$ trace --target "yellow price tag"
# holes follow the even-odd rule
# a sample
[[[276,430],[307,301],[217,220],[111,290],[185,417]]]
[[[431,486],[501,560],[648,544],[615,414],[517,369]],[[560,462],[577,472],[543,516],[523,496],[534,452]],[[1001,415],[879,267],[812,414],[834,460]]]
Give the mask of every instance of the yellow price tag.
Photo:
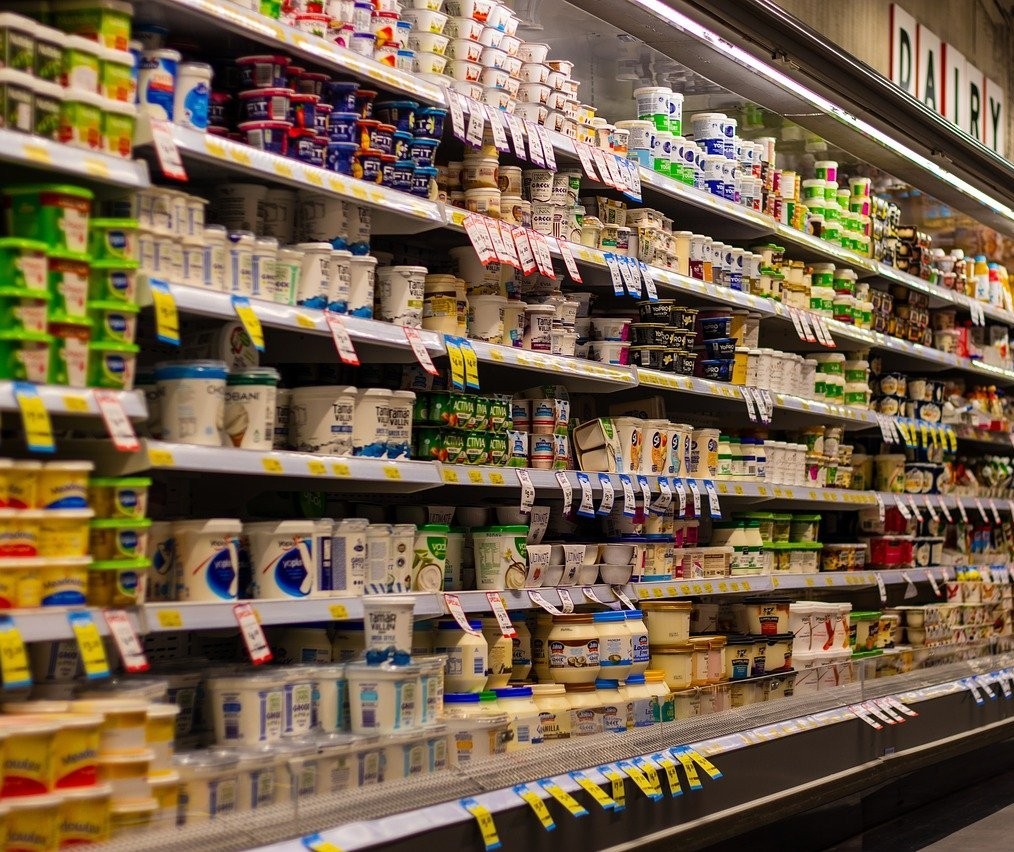
[[[649,593],[647,589],[643,588],[638,588],[637,593],[638,598],[642,599],[646,599],[649,597]]]
[[[450,364],[451,374],[451,379],[453,386],[461,390],[465,389],[465,372],[463,355],[461,350],[458,345],[449,338],[445,338],[445,346]]]
[[[457,471],[449,468],[442,468],[442,477],[445,482],[450,483],[458,483],[459,481]]]
[[[462,807],[475,818],[481,833],[484,845],[487,852],[498,848],[502,845],[498,835],[493,817],[489,809],[472,798],[461,799]]]
[[[265,345],[263,329],[259,319],[246,296],[232,296],[233,307],[236,314],[257,350],[263,353]]]
[[[324,462],[317,460],[311,460],[307,462],[307,467],[310,474],[314,476],[324,476],[327,472],[327,468]]]
[[[505,485],[505,480],[503,474],[496,472],[490,472],[489,479],[491,484],[498,485]]]
[[[494,347],[489,350],[490,359],[497,362],[505,362],[505,357],[502,352],[498,349]]]
[[[296,324],[304,328],[311,329],[315,329],[317,325],[316,321],[313,318],[301,313],[296,313],[295,316]]]
[[[653,787],[643,772],[637,767],[630,763],[623,761],[618,764],[619,768],[631,778],[644,795],[655,800],[656,796]]]
[[[333,604],[329,606],[329,612],[333,620],[346,620],[349,618],[349,614],[345,606],[341,604]]]
[[[561,787],[556,783],[550,780],[544,780],[539,782],[540,786],[562,805],[566,810],[574,816],[584,816],[589,813],[582,805]]]
[[[603,766],[599,768],[603,774],[611,783],[611,797],[614,802],[614,810],[623,810],[625,807],[625,790],[624,775],[614,767],[610,766]]]
[[[706,757],[694,749],[688,749],[687,753],[694,762],[702,769],[714,780],[718,780],[723,777],[723,773]]]
[[[475,390],[479,390],[478,365],[477,355],[471,345],[467,340],[462,342],[460,348],[464,364],[465,383],[468,388]]]
[[[671,796],[675,797],[683,795],[683,791],[677,771],[675,762],[671,759],[660,756],[656,756],[656,760],[663,768],[666,773]]]
[[[683,767],[691,790],[699,790],[703,786],[701,782],[695,764],[687,751],[679,750],[671,750],[680,763]]]
[[[666,592],[669,597],[675,597],[679,594],[675,586],[670,585],[666,588]]]
[[[150,448],[148,454],[148,459],[150,464],[154,467],[171,467],[175,464],[173,455],[169,450],[154,448]]]
[[[483,483],[483,475],[481,471],[475,470],[469,470],[468,473],[468,477],[471,483],[475,484],[479,484]]]
[[[89,402],[85,397],[77,395],[72,395],[68,394],[63,396],[62,400],[65,408],[68,412],[79,413],[86,413],[89,409]]]
[[[157,619],[161,627],[166,629],[179,628],[183,628],[183,621],[179,611],[172,609],[161,609],[157,611]]]
[[[577,771],[568,774],[604,809],[611,809],[615,807],[615,802],[599,785],[595,783],[581,772]]]
[[[536,792],[523,783],[512,788],[519,796],[523,800],[529,805],[544,828],[548,831],[555,829],[555,823],[545,803],[542,799]]]
[[[706,583],[705,582],[704,587],[705,592],[709,594],[713,593],[713,585],[710,583]]]
[[[826,580],[826,585],[828,586],[832,586],[834,585],[834,581],[833,577],[827,575]]]
[[[68,619],[76,640],[87,679],[93,679],[107,677],[110,672],[104,646],[97,627],[90,612],[84,610],[68,612]]]
[[[276,474],[282,474],[284,470],[283,466],[280,460],[273,457],[268,456],[262,458],[262,465],[264,470],[269,473]]]
[[[680,588],[681,594],[685,596],[691,594],[691,588],[689,584],[682,584]]]
[[[402,480],[401,470],[392,465],[387,465],[383,468],[385,477],[392,480]]]
[[[151,279],[148,284],[152,296],[156,329],[156,335],[159,341],[178,346],[180,342],[180,331],[178,311],[175,298],[168,284],[162,281]]]
[[[27,445],[32,452],[55,452],[55,445],[49,413],[34,384],[20,381],[14,383],[14,395],[20,411]]]
[[[811,588],[815,586],[815,582],[814,578],[810,577],[807,577],[805,581],[806,586]]]
[[[646,759],[635,759],[637,767],[643,772],[656,797],[660,797],[662,793],[661,783],[657,772],[654,766]]]
[[[343,852],[337,845],[325,840],[318,834],[314,834],[302,838],[303,845],[312,852]]]
[[[34,162],[48,165],[52,162],[49,149],[41,145],[27,142],[22,145],[23,154],[26,158]]]
[[[659,598],[665,597],[662,589],[656,586],[651,589],[652,593],[654,597]]]
[[[12,688],[30,686],[32,681],[25,645],[21,635],[10,615],[0,615],[0,674],[5,688]]]
[[[719,582],[718,587],[720,592],[727,592],[729,588],[728,584],[724,582]],[[738,588],[738,583],[733,583],[732,585],[734,589]]]
[[[344,462],[334,462],[332,465],[332,470],[335,476],[344,477],[348,477],[351,475],[349,465]]]

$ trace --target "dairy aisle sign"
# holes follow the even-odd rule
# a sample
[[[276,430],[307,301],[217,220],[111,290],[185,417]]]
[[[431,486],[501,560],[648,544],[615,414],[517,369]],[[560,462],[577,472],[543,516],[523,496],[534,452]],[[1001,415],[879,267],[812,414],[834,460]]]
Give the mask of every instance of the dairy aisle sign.
[[[986,146],[1002,155],[1006,154],[1005,131],[1007,122],[1005,90],[997,82],[987,77],[964,57],[961,52],[924,26],[897,4],[892,3],[890,9],[891,31],[890,60],[890,80],[904,91],[953,123]]]

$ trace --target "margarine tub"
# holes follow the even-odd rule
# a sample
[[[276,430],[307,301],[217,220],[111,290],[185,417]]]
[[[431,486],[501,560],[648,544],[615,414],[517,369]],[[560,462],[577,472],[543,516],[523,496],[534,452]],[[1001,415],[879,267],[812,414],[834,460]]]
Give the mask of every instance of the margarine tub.
[[[88,502],[98,518],[111,519],[138,519],[147,516],[148,493],[152,480],[146,477],[92,477],[88,484]]]
[[[16,559],[34,557],[38,555],[41,524],[46,512],[33,510],[19,510],[0,514],[0,557]]]
[[[61,790],[62,801],[59,810],[59,840],[60,848],[82,844],[104,843],[110,836],[110,807],[112,788],[106,783],[92,786]]]
[[[182,826],[204,821],[236,812],[238,802],[239,758],[223,750],[211,752],[192,752],[175,755],[174,767],[180,776],[180,786],[178,816],[178,824]]]
[[[88,581],[87,602],[92,606],[131,606],[138,603],[137,596],[140,580],[149,567],[149,560],[142,558],[104,560],[93,562],[88,569]]]
[[[79,557],[87,555],[89,551],[89,523],[94,513],[88,509],[61,509],[46,511],[39,521],[38,555],[42,557]]]
[[[148,778],[152,798],[157,802],[157,809],[152,818],[152,827],[157,830],[167,829],[175,826],[178,808],[180,777],[178,772],[173,771]]]
[[[56,783],[56,767],[53,757],[53,742],[60,727],[59,723],[36,716],[25,717],[3,716],[0,720],[0,734],[3,738],[3,785],[0,789],[0,797],[39,795],[53,791]]]
[[[90,522],[90,552],[96,560],[117,560],[124,559],[131,560],[145,557],[147,552],[148,536],[152,521],[146,518],[99,518]]]
[[[88,477],[95,465],[88,461],[54,461],[44,463],[38,474],[38,507],[48,509],[88,509]]]
[[[646,624],[649,647],[657,645],[685,644],[689,639],[692,604],[687,601],[643,601],[641,607]]]
[[[162,703],[152,703],[147,708],[146,737],[148,747],[154,754],[149,770],[151,776],[172,772],[172,764],[176,727],[176,719],[181,709],[174,704]]]
[[[284,727],[285,707],[285,680],[283,671],[265,671],[243,675],[210,678],[207,682],[207,688],[211,698],[212,716],[216,743],[221,744],[248,744],[277,741],[281,739]]]
[[[665,675],[665,682],[671,690],[682,690],[690,687],[693,677],[693,646],[689,644],[652,645],[650,663],[652,669],[663,671]]]
[[[62,559],[0,559],[0,609],[80,605],[86,602],[87,573],[91,560],[88,556]]]
[[[72,702],[72,712],[103,715],[104,720],[100,730],[99,749],[102,754],[111,754],[142,751],[146,749],[146,726],[148,705],[146,701],[111,698],[90,698]]]
[[[350,726],[353,733],[362,734],[389,734],[417,728],[419,715],[418,700],[420,667],[408,664],[398,664],[403,659],[407,662],[408,654],[396,654],[396,662],[371,663],[372,652],[368,652],[367,661],[347,663],[346,672],[349,686],[350,712]]]
[[[31,460],[16,460],[6,470],[7,490],[7,508],[16,509],[34,509],[38,507],[38,481],[42,466],[42,462]]]
[[[115,839],[125,834],[149,830],[159,810],[159,803],[152,797],[148,798],[123,802],[112,802],[110,806],[110,833]]]
[[[100,781],[112,785],[112,800],[114,804],[126,803],[132,800],[145,799],[150,796],[150,789],[148,785],[149,766],[154,758],[154,752],[149,749],[144,749],[135,752],[105,753],[98,755],[98,775]]]
[[[99,746],[99,732],[103,719],[100,715],[70,712],[70,702],[37,700],[21,702],[8,702],[3,705],[3,713],[8,714],[34,714],[40,721],[57,724],[59,728],[54,734],[50,747],[55,789],[80,787],[95,784],[97,779],[97,758]]]
[[[7,832],[7,842],[3,849],[13,852],[47,852],[58,848],[59,841],[60,809],[63,800],[60,794],[22,796],[3,800],[7,810],[6,822]]]

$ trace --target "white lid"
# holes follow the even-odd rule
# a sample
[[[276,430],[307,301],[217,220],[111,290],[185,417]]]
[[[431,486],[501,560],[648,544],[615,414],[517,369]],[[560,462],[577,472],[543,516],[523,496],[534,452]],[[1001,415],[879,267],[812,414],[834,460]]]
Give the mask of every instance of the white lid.
[[[192,531],[208,533],[240,533],[243,525],[239,519],[221,518],[177,521],[172,524],[175,531]]]
[[[66,90],[57,83],[35,78],[33,78],[33,84],[36,94],[50,97],[62,101],[65,97]]]
[[[177,716],[180,712],[180,707],[174,704],[158,702],[154,702],[148,705],[147,714],[148,718],[164,718]]]
[[[92,786],[67,788],[61,788],[60,794],[64,799],[83,800],[102,798],[107,797],[112,795],[112,785],[108,783],[99,783]]]
[[[14,69],[4,68],[0,70],[0,82],[19,85],[30,89],[34,87],[34,78],[29,74]]]
[[[63,39],[64,48],[82,52],[90,53],[98,57],[103,50],[102,46],[96,42],[78,35],[65,35]]]
[[[70,102],[79,101],[101,109],[105,107],[107,100],[98,94],[93,92],[74,89],[67,89],[65,92],[65,101]]]
[[[102,106],[103,112],[112,112],[136,118],[138,114],[138,109],[136,104],[122,101],[118,101],[110,99],[105,99]]]
[[[49,793],[49,794],[26,796],[11,797],[5,798],[4,803],[10,810],[27,810],[39,808],[46,808],[59,806],[63,800],[62,794],[58,793]]]
[[[119,50],[111,47],[104,47],[100,45],[100,58],[104,61],[133,67],[135,63],[134,55],[128,51]]]

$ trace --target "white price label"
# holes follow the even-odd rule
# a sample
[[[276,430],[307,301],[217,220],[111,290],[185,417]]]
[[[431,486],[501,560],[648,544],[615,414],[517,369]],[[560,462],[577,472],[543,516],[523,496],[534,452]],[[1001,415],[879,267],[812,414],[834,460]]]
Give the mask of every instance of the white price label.
[[[834,340],[832,333],[824,317],[818,315],[817,320],[817,324],[820,329],[824,339],[824,345],[828,348],[836,349],[837,345]]]
[[[234,614],[251,661],[255,665],[259,665],[269,662],[273,659],[273,654],[251,604],[247,603],[240,603],[233,607]]]
[[[748,417],[751,422],[757,422],[758,417],[754,407],[754,400],[751,387],[741,386],[741,394],[746,404]]]
[[[913,495],[909,494],[907,497],[913,516],[920,524],[923,519],[916,503]]]
[[[678,514],[682,519],[686,514],[686,509],[687,501],[683,480],[677,477],[673,479],[673,487],[676,493],[678,500]]]
[[[602,493],[602,499],[596,514],[602,515],[606,515],[610,513],[613,507],[615,499],[615,492],[611,480],[610,475],[606,473],[599,473],[599,480]]]
[[[462,606],[459,596],[451,593],[443,593],[444,604],[448,612],[455,620],[462,630],[473,635],[480,635],[481,631],[476,629],[471,626]]]
[[[817,339],[811,326],[808,312],[799,310],[798,313],[804,334],[805,341],[811,343],[817,342]],[[814,319],[815,323],[817,318],[815,315]]]
[[[595,517],[595,511],[592,488],[589,476],[584,472],[577,472],[577,478],[581,492],[581,497],[577,513],[580,517]]]
[[[510,148],[507,138],[502,117],[505,114],[500,110],[490,105],[485,105],[485,112],[490,124],[495,146],[500,152],[506,153],[510,153]]]
[[[513,625],[499,592],[495,591],[490,591],[485,594],[487,599],[504,637],[513,639],[517,636],[517,632]]]
[[[629,474],[619,474],[619,478],[623,492],[623,514],[627,517],[633,517],[636,513],[636,500],[631,480]]]
[[[547,164],[546,158],[542,144],[541,137],[538,132],[538,126],[529,121],[525,121],[525,128],[528,141],[529,160],[537,166],[541,168],[546,168]]]
[[[938,502],[942,512],[944,515],[948,523],[952,523],[953,519],[951,515],[943,495],[938,495]]]
[[[931,570],[926,570],[926,576],[935,596],[939,598],[942,594],[939,586]]]
[[[660,475],[657,479],[660,494],[651,509],[658,514],[664,514],[672,504],[673,497],[668,478]]]
[[[616,188],[612,181],[612,176],[609,167],[605,152],[601,149],[597,147],[592,147],[591,151],[595,164],[597,170],[603,183],[607,185]]]
[[[920,714],[910,708],[894,696],[888,696],[885,700],[899,712],[908,717],[916,717]]]
[[[619,164],[619,158],[615,155],[608,155],[605,158],[609,175],[609,182],[616,188],[622,191],[628,190],[627,179]]]
[[[618,256],[617,259],[627,294],[635,298],[640,298],[642,295],[640,274],[635,279],[634,272],[635,266],[633,266],[630,258],[626,256]]]
[[[529,517],[527,543],[530,544],[539,544],[541,543],[547,529],[550,516],[550,506],[533,506]]]
[[[483,105],[472,99],[466,98],[469,113],[466,131],[466,142],[477,148],[481,147],[482,143],[485,126],[485,116]]]
[[[503,239],[500,224],[497,220],[487,219],[485,219],[484,224],[493,248],[494,253],[498,262],[502,264],[514,265],[512,261],[516,260],[516,254],[513,248],[513,241],[511,238],[511,249],[509,250]]]
[[[996,525],[1000,525],[1002,522],[995,500],[989,498],[988,505]]]
[[[137,452],[140,448],[140,444],[132,424],[125,412],[120,399],[114,391],[105,389],[95,389],[93,393],[107,430],[116,449],[121,452]]]
[[[894,494],[895,503],[898,509],[906,520],[912,517],[910,509],[905,503],[901,494]]]
[[[327,311],[324,316],[330,330],[333,342],[340,359],[343,363],[352,366],[360,366],[360,361],[357,354],[344,321],[344,317],[333,312]]]
[[[528,590],[527,593],[530,601],[544,610],[554,615],[561,615],[564,613],[561,610],[549,602],[540,592],[533,590]]]
[[[870,715],[861,705],[853,705],[848,708],[853,714],[876,730],[882,730],[884,726]]]
[[[582,593],[588,601],[599,604],[603,606],[610,606],[610,604],[600,599],[597,595],[593,587],[585,586],[587,587],[582,587]]]
[[[565,588],[559,588],[557,592],[560,598],[562,611],[566,614],[569,614],[574,612],[575,605],[569,591]]]
[[[576,142],[575,147],[584,173],[587,178],[595,182],[599,182],[599,177],[594,167],[593,158],[590,147],[587,143],[580,142]]]
[[[512,114],[506,114],[505,119],[510,132],[515,154],[519,159],[527,160],[528,158],[524,138],[524,131],[521,119],[517,116]]]
[[[701,496],[697,481],[690,479],[687,483],[691,491],[693,503],[694,517],[700,518],[701,508]]]
[[[521,269],[521,265],[514,238],[513,228],[509,224],[502,220],[490,220],[491,224],[495,223],[498,229],[505,256],[506,262],[516,269]]]
[[[572,507],[573,493],[573,488],[565,472],[563,471],[556,471],[555,476],[563,496],[563,503],[562,514],[565,518],[570,515]]]
[[[881,602],[883,604],[887,604],[887,590],[883,578],[879,572],[875,572],[875,577]]]
[[[533,231],[529,233],[529,239],[535,254],[537,265],[539,270],[542,275],[548,278],[555,278],[555,273],[552,261],[552,257],[547,238],[543,235]]]
[[[978,689],[974,679],[968,678],[960,681],[970,692],[977,705],[981,705],[984,704],[984,700]]]
[[[705,486],[709,501],[710,514],[712,518],[722,518],[718,495],[713,482],[710,480],[705,480]]]
[[[629,597],[626,594],[623,587],[618,585],[614,585],[610,587],[612,592],[616,597],[627,609],[632,610],[636,609],[636,607]]]
[[[447,96],[446,99],[450,109],[453,134],[461,141],[465,141],[465,123],[461,97],[459,93],[448,88],[446,91]]]
[[[172,125],[167,120],[151,118],[150,125],[156,154],[161,170],[166,177],[180,181],[187,181],[188,177],[182,162],[178,148],[172,135]]]
[[[625,295],[624,282],[617,257],[612,252],[604,252],[604,259],[610,274],[614,295],[619,296]]]
[[[486,224],[486,217],[474,213],[466,216],[462,223],[471,244],[483,266],[487,266],[494,261],[499,260],[492,237]]]
[[[907,572],[903,572],[902,577],[906,582],[906,588],[904,594],[904,598],[907,599],[913,598],[917,596],[918,592],[915,584]]]
[[[957,496],[956,503],[959,514],[963,523],[967,525],[969,523],[967,513],[965,507],[963,503],[963,498]]]
[[[410,345],[418,363],[422,366],[425,371],[432,375],[438,375],[438,372],[427,349],[420,336],[419,329],[407,327],[403,327],[406,338]]]
[[[989,518],[982,503],[980,498],[976,497],[975,496],[974,501],[975,505],[983,521],[987,523],[989,522]]]
[[[557,164],[555,154],[554,146],[550,137],[547,129],[541,125],[533,125],[536,129],[543,152],[547,168],[553,171],[557,171]]]
[[[562,257],[569,276],[576,283],[582,283],[583,281],[568,241],[562,238],[557,241],[559,251]]]
[[[140,640],[132,626],[128,614],[122,610],[103,610],[103,616],[108,626],[109,631],[117,647],[124,669],[129,673],[137,673],[146,671],[150,668]]]
[[[637,476],[637,480],[643,503],[643,509],[646,514],[650,509],[652,498],[649,482],[646,475],[638,474]]]
[[[763,401],[766,412],[764,420],[766,424],[770,424],[773,418],[774,406],[774,400],[769,390],[765,388],[766,389],[755,389],[755,394],[759,394],[759,396]]]
[[[520,509],[523,514],[530,514],[534,505],[535,497],[535,488],[531,481],[530,475],[528,469],[517,469],[516,472],[521,489]]]
[[[878,507],[878,515],[880,524],[884,524],[886,517],[886,508],[882,497],[879,492],[875,492],[875,497]]]
[[[807,338],[804,331],[799,310],[793,307],[787,308],[788,313],[798,337],[802,342],[807,342]]]
[[[637,261],[642,281],[649,301],[658,301],[658,293],[656,283],[651,273],[650,268],[647,264],[642,261]]]
[[[515,226],[511,230],[515,246],[520,263],[520,267],[522,272],[525,276],[529,276],[537,270],[538,266],[529,238],[527,230],[520,226]]]
[[[939,518],[930,496],[926,495],[924,498],[924,504],[933,522],[937,522]]]

